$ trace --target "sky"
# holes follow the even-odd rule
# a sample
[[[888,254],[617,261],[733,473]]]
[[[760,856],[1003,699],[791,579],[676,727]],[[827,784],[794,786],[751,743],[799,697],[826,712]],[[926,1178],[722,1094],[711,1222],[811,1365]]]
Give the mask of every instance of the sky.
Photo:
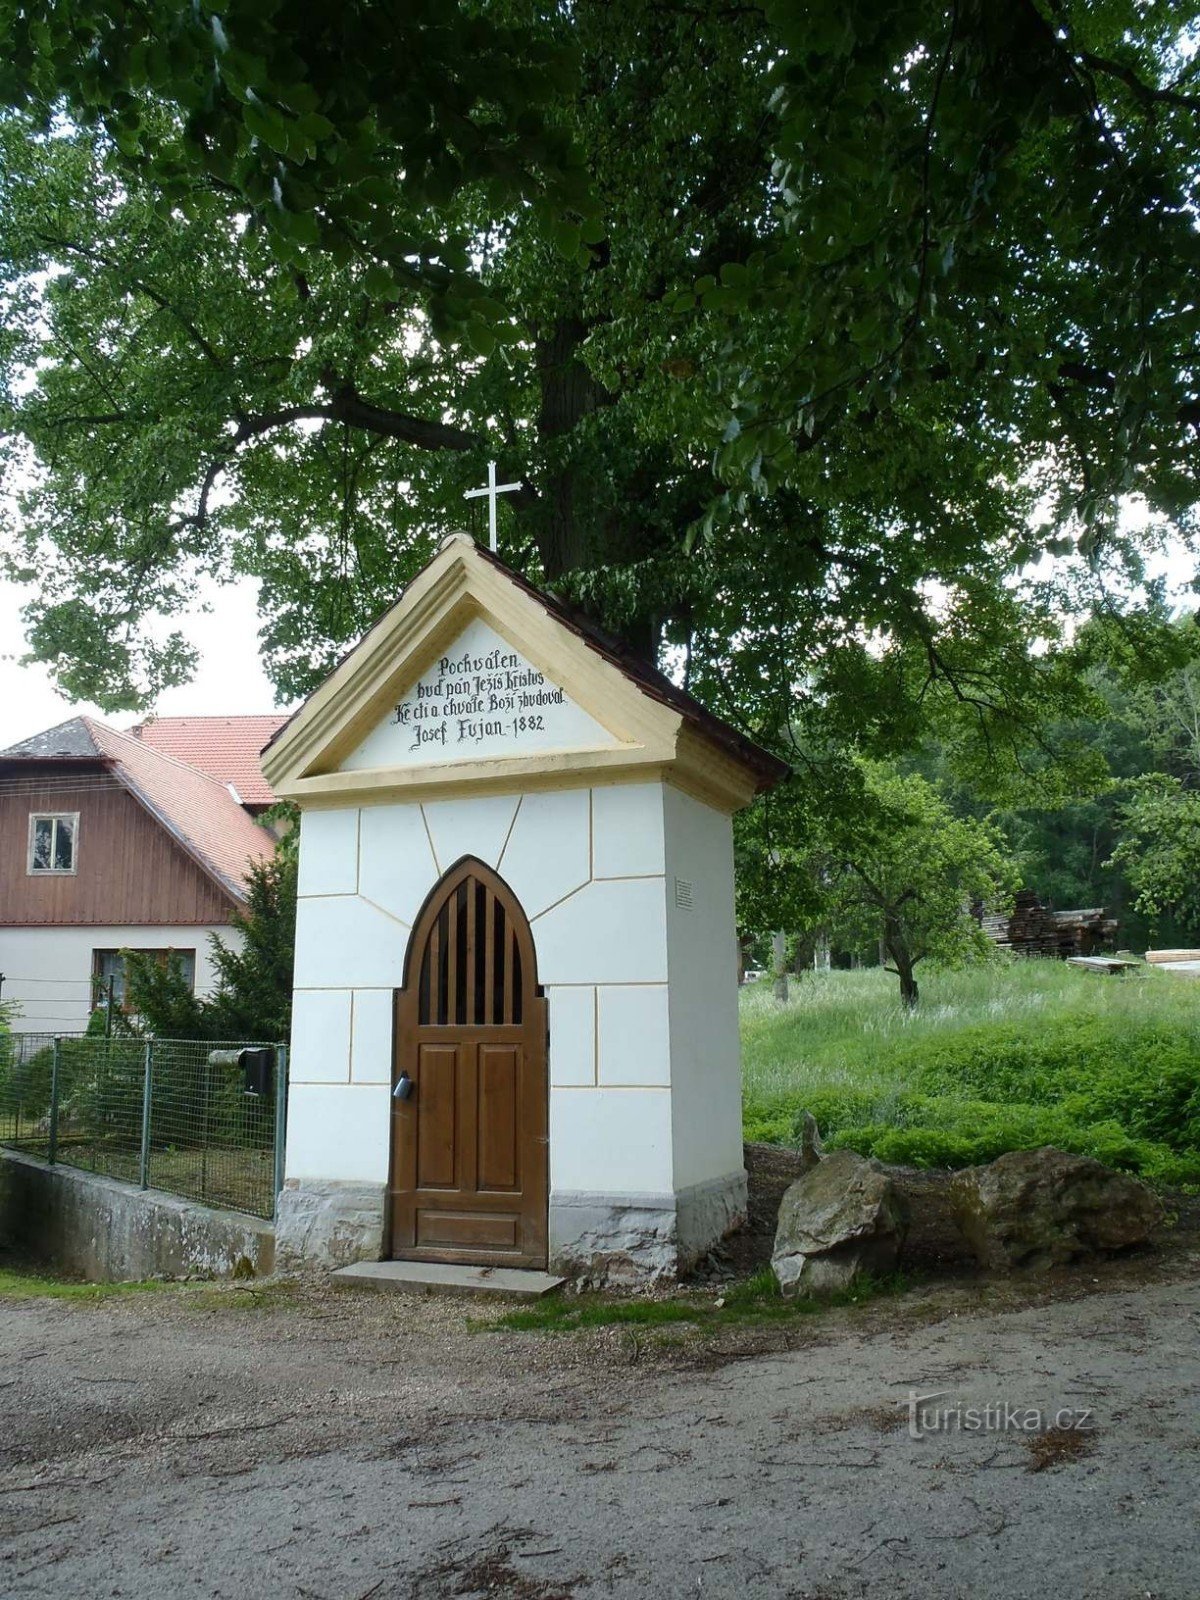
[[[274,692],[261,667],[258,651],[257,583],[251,578],[225,586],[208,585],[198,590],[198,601],[212,606],[206,613],[198,610],[175,622],[199,650],[199,667],[192,683],[163,693],[154,709],[160,715],[263,713],[276,709]],[[20,608],[30,595],[14,582],[0,580],[0,749],[83,712],[121,729],[143,719],[145,713],[106,713],[91,704],[67,701],[57,693],[45,666],[19,664],[27,647]]]

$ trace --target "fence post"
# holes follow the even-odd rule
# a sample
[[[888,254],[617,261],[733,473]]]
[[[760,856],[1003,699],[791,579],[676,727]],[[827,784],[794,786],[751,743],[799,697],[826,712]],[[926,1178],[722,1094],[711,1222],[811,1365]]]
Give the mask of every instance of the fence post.
[[[207,1186],[209,1135],[209,1106],[211,1063],[211,1056],[206,1054],[203,1068],[202,1083],[203,1100],[202,1113],[202,1129],[200,1195],[201,1202],[205,1202],[207,1198]]]
[[[275,1083],[275,1107],[272,1216],[277,1218],[279,1197],[283,1186],[285,1169],[287,1096],[288,1088],[288,1046],[280,1045],[276,1052]]]
[[[145,1046],[139,1175],[140,1185],[143,1190],[149,1188],[149,1171],[152,1093],[153,1053],[153,1040],[147,1040]]]
[[[48,1160],[51,1164],[55,1163],[57,1154],[61,1053],[62,1041],[60,1036],[55,1036],[54,1041],[52,1063],[50,1121],[48,1148]]]

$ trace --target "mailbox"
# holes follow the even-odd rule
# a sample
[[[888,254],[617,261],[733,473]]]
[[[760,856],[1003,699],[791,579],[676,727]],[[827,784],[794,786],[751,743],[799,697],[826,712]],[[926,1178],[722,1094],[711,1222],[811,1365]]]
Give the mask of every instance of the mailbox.
[[[238,1054],[238,1063],[242,1070],[244,1094],[252,1096],[265,1096],[270,1093],[275,1057],[275,1050],[268,1048],[249,1048],[241,1050]]]
[[[244,1094],[262,1097],[270,1093],[275,1059],[275,1050],[268,1047],[254,1047],[232,1050],[213,1050],[207,1057],[209,1067],[236,1067],[242,1071]]]

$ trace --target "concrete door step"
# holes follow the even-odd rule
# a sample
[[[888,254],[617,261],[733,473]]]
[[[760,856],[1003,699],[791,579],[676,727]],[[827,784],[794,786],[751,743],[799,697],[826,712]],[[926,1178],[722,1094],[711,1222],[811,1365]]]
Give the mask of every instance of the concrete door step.
[[[482,1295],[505,1295],[526,1299],[540,1298],[560,1288],[566,1279],[541,1271],[513,1268],[415,1261],[359,1262],[334,1271],[331,1276],[335,1285],[414,1293],[472,1293]]]

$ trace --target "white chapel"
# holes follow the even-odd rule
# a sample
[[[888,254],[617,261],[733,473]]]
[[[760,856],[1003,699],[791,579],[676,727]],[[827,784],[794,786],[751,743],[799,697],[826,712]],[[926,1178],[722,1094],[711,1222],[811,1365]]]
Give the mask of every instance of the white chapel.
[[[274,738],[262,757],[268,782],[301,809],[299,896],[285,1185],[278,1212],[277,1251],[284,1267],[386,1259],[548,1269],[616,1282],[676,1275],[744,1219],[731,814],[788,770],[656,672],[457,533]]]

